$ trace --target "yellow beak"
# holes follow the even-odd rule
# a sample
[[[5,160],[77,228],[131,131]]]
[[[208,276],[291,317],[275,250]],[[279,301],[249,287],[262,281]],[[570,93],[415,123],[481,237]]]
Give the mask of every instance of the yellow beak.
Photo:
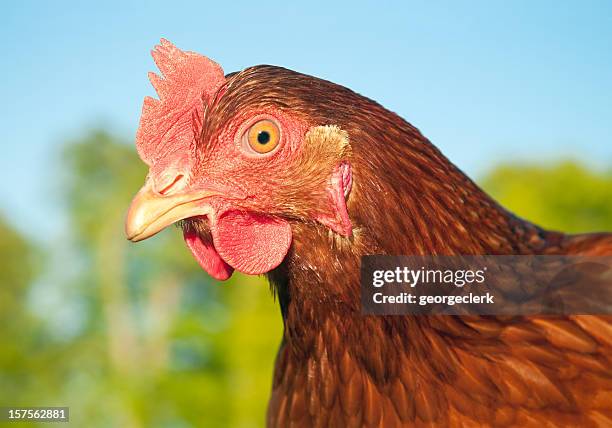
[[[208,197],[219,195],[216,191],[202,191],[165,195],[155,192],[148,181],[133,198],[126,217],[125,228],[127,239],[134,242],[141,241],[154,235],[173,223],[186,218],[201,215],[207,215],[211,213],[211,207],[207,204],[201,202]]]

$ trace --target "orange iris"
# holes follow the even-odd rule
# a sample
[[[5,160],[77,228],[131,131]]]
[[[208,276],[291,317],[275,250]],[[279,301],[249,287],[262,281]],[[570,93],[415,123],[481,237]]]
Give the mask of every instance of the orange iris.
[[[280,138],[280,132],[278,126],[273,122],[269,120],[260,120],[253,125],[248,131],[248,143],[251,148],[258,153],[263,154],[268,153],[278,146]]]

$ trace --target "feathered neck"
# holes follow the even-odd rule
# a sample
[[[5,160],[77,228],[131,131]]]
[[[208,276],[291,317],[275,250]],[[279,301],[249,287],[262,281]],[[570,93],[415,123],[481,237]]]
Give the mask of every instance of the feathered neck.
[[[285,313],[291,301],[301,305],[308,301],[330,306],[327,310],[340,305],[359,312],[359,276],[361,255],[372,254],[407,255],[500,254],[525,254],[542,253],[554,240],[559,241],[562,235],[545,231],[511,214],[499,205],[447,159],[416,129],[394,114],[380,108],[384,113],[372,111],[367,118],[353,117],[341,124],[351,137],[353,178],[353,188],[347,202],[350,217],[354,226],[352,237],[344,238],[315,223],[297,223],[293,224],[294,240],[291,252],[285,261],[270,277]]]

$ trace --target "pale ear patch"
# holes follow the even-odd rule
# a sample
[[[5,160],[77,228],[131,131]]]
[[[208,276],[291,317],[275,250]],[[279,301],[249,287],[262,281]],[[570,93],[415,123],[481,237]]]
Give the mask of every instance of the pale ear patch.
[[[314,126],[305,134],[304,143],[305,150],[309,151],[313,150],[320,154],[320,158],[342,160],[350,155],[351,146],[350,146],[348,133],[335,125]]]
[[[352,172],[349,158],[351,149],[347,132],[334,125],[312,127],[305,137],[305,150],[315,150],[319,154],[318,159],[329,161],[329,175],[327,182],[326,193],[327,199],[326,203],[316,217],[318,221],[340,235],[347,237],[352,236],[352,223],[349,217],[346,202],[352,186]]]

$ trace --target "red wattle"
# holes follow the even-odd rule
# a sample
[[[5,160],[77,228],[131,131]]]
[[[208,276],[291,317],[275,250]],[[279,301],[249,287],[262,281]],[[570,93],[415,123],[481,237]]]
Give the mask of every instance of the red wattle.
[[[217,251],[211,242],[204,242],[195,232],[184,232],[184,239],[188,247],[196,260],[205,271],[214,278],[218,280],[227,280],[232,274],[234,269],[222,259]]]
[[[222,213],[216,221],[216,227],[212,227],[214,246],[223,260],[240,272],[255,275],[266,273],[275,268],[283,261],[291,245],[292,237],[290,224],[284,220],[269,216],[233,210]]]

